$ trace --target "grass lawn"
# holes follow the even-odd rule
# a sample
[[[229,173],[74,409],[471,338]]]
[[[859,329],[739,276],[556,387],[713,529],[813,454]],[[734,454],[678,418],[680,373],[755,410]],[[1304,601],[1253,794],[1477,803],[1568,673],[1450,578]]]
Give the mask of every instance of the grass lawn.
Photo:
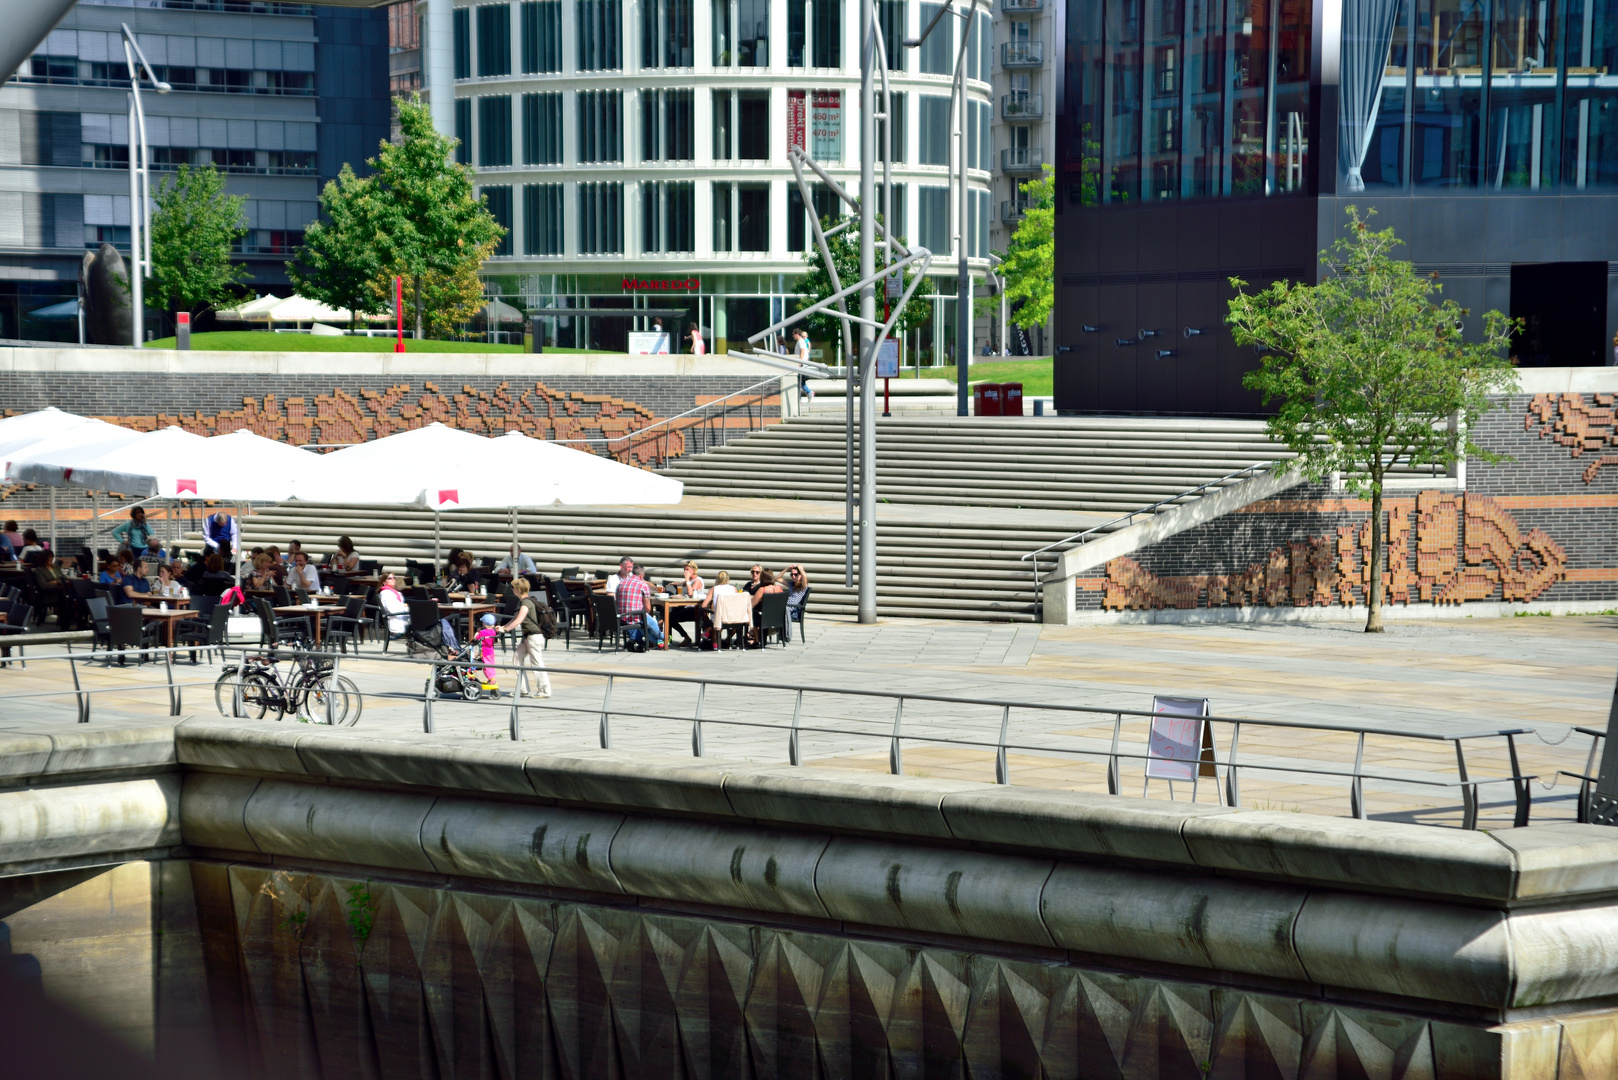
[[[279,334],[263,331],[225,331],[192,334],[193,350],[296,352],[394,352],[394,337],[315,336],[308,334],[283,333]],[[433,340],[413,340],[407,337],[405,341],[406,352],[520,353],[524,350],[519,345]],[[148,348],[175,348],[176,338],[168,337],[146,343]],[[547,348],[546,352],[573,353],[588,350]]]
[[[970,366],[969,382],[1022,383],[1024,397],[1050,397],[1053,393],[1053,357],[1019,361],[1012,360],[984,363],[975,363]],[[921,369],[923,377],[956,380],[956,368],[952,366],[940,367],[925,367]]]

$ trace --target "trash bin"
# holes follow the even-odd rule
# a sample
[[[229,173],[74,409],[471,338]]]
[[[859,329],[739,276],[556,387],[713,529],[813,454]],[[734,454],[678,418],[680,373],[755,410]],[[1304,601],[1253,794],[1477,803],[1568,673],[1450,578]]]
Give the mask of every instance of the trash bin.
[[[1001,415],[1019,417],[1023,415],[1023,383],[1006,383],[1001,385]]]
[[[1002,416],[1002,385],[994,383],[980,383],[973,386],[974,416]]]

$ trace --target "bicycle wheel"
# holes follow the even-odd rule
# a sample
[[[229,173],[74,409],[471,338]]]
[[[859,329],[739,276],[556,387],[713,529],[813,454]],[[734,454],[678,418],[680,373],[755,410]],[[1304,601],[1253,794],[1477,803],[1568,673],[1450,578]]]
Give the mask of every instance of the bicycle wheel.
[[[327,724],[329,705],[331,723],[336,726],[353,726],[359,719],[363,704],[357,685],[345,676],[336,676],[334,684],[332,675],[326,674],[302,688],[299,716],[306,723]]]
[[[250,671],[240,678],[241,698],[239,714],[241,718],[260,719],[274,706],[276,695],[272,681],[260,671]],[[222,716],[229,717],[237,715],[233,707],[233,698],[237,692],[238,678],[236,671],[227,671],[215,682],[215,696],[216,704]]]

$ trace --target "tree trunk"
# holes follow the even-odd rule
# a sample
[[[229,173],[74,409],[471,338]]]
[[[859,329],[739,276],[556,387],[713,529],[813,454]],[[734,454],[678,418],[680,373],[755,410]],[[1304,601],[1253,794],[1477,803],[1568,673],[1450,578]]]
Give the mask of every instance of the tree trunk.
[[[419,274],[412,277],[413,301],[415,312],[415,337],[418,341],[423,339],[423,314],[421,302],[421,279]]]
[[[1370,575],[1368,593],[1368,617],[1365,633],[1379,633],[1384,631],[1382,616],[1383,593],[1382,570],[1384,554],[1382,519],[1383,502],[1382,478],[1379,472],[1372,477],[1372,485]]]

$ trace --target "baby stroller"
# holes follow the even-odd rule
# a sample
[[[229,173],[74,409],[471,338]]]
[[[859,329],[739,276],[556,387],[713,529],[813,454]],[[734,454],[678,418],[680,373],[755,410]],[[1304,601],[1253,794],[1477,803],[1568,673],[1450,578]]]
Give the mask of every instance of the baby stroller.
[[[500,696],[498,688],[483,686],[484,669],[482,660],[477,656],[476,642],[469,642],[460,648],[443,647],[442,656],[448,663],[434,665],[431,677],[438,696],[458,696],[467,701],[475,701],[485,698],[496,698]]]
[[[410,625],[405,635],[408,655],[415,657],[432,657],[445,662],[433,664],[428,686],[440,696],[459,696],[468,701],[491,695],[483,690],[481,664],[474,665],[475,660],[473,642],[461,647],[448,620],[440,619],[436,601],[410,601]]]

